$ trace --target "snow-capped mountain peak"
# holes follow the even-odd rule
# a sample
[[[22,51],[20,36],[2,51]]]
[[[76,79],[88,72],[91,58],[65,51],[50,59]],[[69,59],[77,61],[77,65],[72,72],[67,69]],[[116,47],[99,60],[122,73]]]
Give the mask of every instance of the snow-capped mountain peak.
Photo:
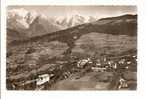
[[[94,21],[95,20],[97,20],[93,17],[86,17],[79,14],[74,14],[61,17],[49,17],[49,16],[42,13],[38,13],[36,10],[36,12],[31,10],[32,11],[22,8],[18,9],[11,9],[7,11],[7,28],[10,29],[14,30],[18,32],[23,33],[29,37],[43,35],[47,33],[49,33],[57,31],[64,29],[65,29],[82,24]]]
[[[76,12],[72,14],[68,14],[65,16],[61,16],[56,18],[54,17],[51,18],[41,13],[41,14],[34,11],[29,11],[23,8],[19,8],[21,9],[12,9],[7,12],[7,17],[8,27],[12,29],[14,28],[15,29],[19,28],[22,29],[28,29],[35,19],[39,17],[40,21],[43,20],[45,20],[53,24],[53,25],[57,25],[57,26],[62,28],[63,29],[71,27],[82,24],[90,22],[96,21],[96,18],[95,18],[91,16],[86,16],[80,15],[80,14]]]
[[[25,29],[29,28],[29,23],[30,25],[37,16],[37,13],[33,11],[31,12],[26,10],[22,8],[19,9],[13,9],[8,11],[7,13],[7,17],[8,27],[11,28],[20,28]]]
[[[67,28],[82,24],[90,22],[96,21],[96,18],[89,16],[82,16],[78,14],[74,15],[72,15],[63,17],[59,17],[56,19],[56,23],[64,26]]]
[[[53,19],[48,18],[47,16],[41,13],[39,13],[34,11],[30,11],[22,8],[20,9],[12,9],[7,12],[7,27],[8,29],[12,29],[17,31],[21,33],[25,33],[26,35],[30,37],[35,36],[42,35],[46,33],[54,32],[62,29],[59,25],[54,22]]]

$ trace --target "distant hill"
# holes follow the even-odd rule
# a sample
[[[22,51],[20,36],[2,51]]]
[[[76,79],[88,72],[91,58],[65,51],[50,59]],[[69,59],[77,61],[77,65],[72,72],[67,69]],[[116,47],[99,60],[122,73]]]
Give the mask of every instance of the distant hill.
[[[137,19],[137,15],[126,14],[126,15],[119,16],[115,17],[111,17],[99,19],[99,21],[104,20],[113,20],[111,19],[115,20],[126,19]]]
[[[16,40],[20,41],[18,40],[24,40],[28,38],[26,34],[22,32],[21,33],[15,30],[7,28],[7,42],[8,44],[15,40]]]

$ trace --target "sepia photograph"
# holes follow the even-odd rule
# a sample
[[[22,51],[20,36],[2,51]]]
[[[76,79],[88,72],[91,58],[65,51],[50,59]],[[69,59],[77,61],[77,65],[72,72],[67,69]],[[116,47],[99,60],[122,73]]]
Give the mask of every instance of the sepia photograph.
[[[43,90],[49,91],[56,90],[66,90],[81,91],[85,90],[89,91],[92,90],[97,91],[101,90],[108,91],[112,90],[116,91],[120,90],[125,91],[137,90],[137,22],[137,6],[131,5],[85,5],[27,5],[12,5],[6,7],[6,80],[6,90]]]

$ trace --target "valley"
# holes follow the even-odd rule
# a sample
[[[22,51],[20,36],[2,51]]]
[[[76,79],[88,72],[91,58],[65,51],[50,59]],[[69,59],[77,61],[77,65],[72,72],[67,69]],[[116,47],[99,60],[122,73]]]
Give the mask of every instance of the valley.
[[[136,76],[137,68],[137,15],[125,15],[121,16],[101,19],[94,22],[79,25],[69,28],[34,37],[22,39],[14,39],[10,41],[7,39],[7,56],[7,68],[6,66],[7,73],[6,77],[7,81],[7,89],[12,90],[74,90],[123,90],[124,88],[130,90],[135,90],[137,85],[137,80]],[[50,78],[49,82],[43,84],[42,86],[36,85],[37,80],[39,79],[38,76],[44,74],[54,75]],[[123,87],[123,82],[129,85],[127,87]],[[16,37],[12,35],[8,35],[8,37]],[[82,65],[84,62],[85,61],[85,65]],[[123,81],[121,85],[121,80]]]

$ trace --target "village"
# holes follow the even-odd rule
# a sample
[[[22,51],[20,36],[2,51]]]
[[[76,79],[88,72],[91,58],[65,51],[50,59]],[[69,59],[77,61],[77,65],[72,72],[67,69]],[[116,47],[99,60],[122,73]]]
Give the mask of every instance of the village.
[[[110,82],[115,84],[113,89],[119,90],[124,89],[129,87],[130,85],[126,79],[125,80],[124,73],[128,71],[129,71],[132,73],[136,72],[137,70],[137,56],[135,55],[121,55],[123,56],[113,57],[104,56],[100,58],[90,57],[85,58],[81,59],[77,58],[78,57],[73,56],[68,60],[70,61],[62,62],[58,62],[56,66],[54,68],[50,68],[49,71],[47,71],[37,74],[37,76],[33,77],[30,78],[30,80],[26,80],[13,84],[12,82],[11,87],[11,88],[15,90],[17,89],[22,90],[28,89],[28,91],[30,87],[34,89],[35,90],[49,90],[49,89],[53,84],[57,82],[65,79],[70,78],[75,74],[77,73],[80,74],[79,78],[88,72],[112,72],[116,75],[115,76],[113,79],[114,81]]]

